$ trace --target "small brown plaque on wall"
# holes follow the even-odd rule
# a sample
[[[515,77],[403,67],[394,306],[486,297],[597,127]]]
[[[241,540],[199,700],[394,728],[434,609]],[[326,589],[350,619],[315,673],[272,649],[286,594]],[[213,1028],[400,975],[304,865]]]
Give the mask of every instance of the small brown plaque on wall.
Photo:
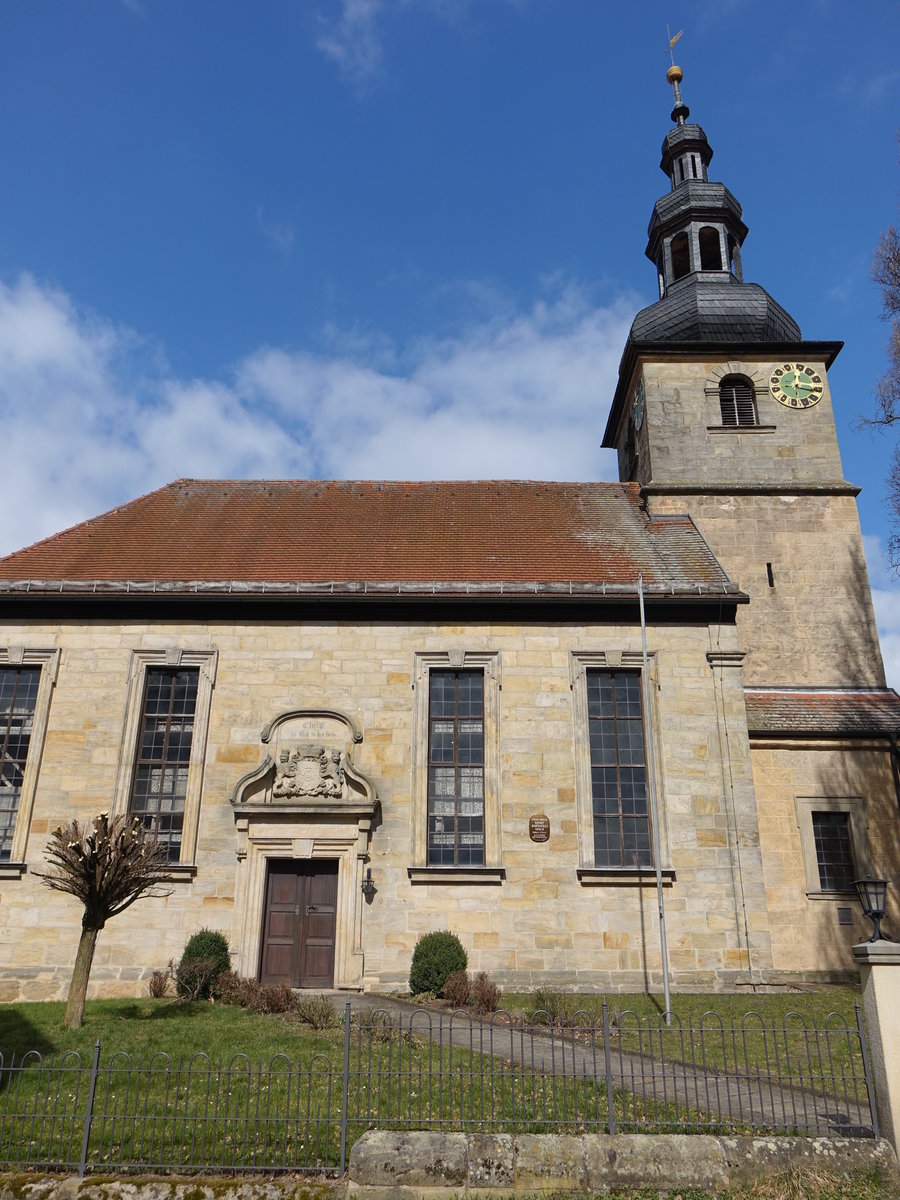
[[[540,843],[547,842],[550,836],[550,822],[548,817],[543,814],[534,815],[529,818],[529,836],[532,842]]]

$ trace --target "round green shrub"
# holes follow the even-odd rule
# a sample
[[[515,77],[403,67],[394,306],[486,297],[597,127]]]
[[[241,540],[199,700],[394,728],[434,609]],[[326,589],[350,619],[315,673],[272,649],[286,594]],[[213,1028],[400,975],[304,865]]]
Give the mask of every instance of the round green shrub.
[[[213,995],[219,976],[232,968],[227,939],[222,932],[204,928],[189,938],[175,972],[176,989],[181,999],[204,1000]]]
[[[415,995],[425,992],[441,993],[448,978],[454,971],[465,971],[467,964],[467,955],[458,937],[449,931],[431,932],[420,939],[414,950],[409,979],[410,992]]]

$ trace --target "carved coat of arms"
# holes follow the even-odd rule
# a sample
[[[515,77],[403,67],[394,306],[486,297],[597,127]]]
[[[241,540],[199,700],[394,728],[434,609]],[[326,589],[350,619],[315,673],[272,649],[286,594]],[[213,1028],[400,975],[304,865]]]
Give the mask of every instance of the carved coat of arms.
[[[345,769],[346,763],[346,753],[336,748],[310,743],[301,743],[281,748],[278,753],[273,791],[273,797],[319,797],[331,799],[343,798],[346,791]]]

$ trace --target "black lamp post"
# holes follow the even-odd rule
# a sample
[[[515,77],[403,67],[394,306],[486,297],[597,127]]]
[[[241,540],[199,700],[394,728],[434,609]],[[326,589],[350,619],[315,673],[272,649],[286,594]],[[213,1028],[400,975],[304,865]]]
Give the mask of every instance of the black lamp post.
[[[886,900],[887,880],[867,877],[854,881],[864,914],[872,921],[874,932],[869,942],[884,940],[884,936],[881,932],[880,923],[885,914],[886,906]]]
[[[371,897],[376,890],[376,886],[371,874],[371,868],[367,867],[361,882],[361,888],[363,895],[367,898]]]

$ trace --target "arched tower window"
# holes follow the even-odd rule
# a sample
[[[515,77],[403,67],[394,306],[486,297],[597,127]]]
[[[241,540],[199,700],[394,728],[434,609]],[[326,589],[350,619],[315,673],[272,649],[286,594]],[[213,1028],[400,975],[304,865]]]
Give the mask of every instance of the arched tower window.
[[[753,385],[745,376],[731,375],[722,379],[719,385],[719,395],[722,426],[755,426],[758,422]]]
[[[699,232],[699,242],[701,270],[708,271],[719,271],[723,270],[721,251],[721,245],[719,231],[712,227],[702,227]]]
[[[680,279],[690,273],[690,255],[688,235],[685,231],[673,237],[670,246],[673,280]]]

